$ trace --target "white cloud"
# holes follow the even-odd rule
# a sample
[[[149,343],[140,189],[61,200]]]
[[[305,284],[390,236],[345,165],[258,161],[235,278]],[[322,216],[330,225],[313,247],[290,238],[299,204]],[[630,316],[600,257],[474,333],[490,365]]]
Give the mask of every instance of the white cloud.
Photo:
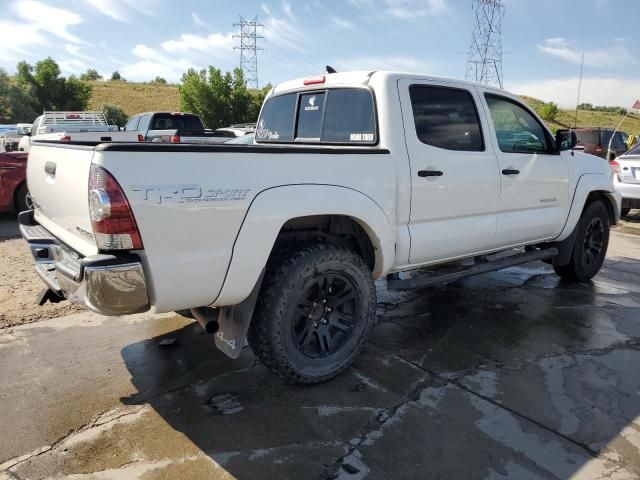
[[[589,77],[582,80],[580,102],[591,103],[595,105],[602,105],[630,107],[636,99],[640,98],[640,80],[634,79]],[[567,78],[517,82],[509,83],[506,88],[515,93],[534,97],[546,101],[553,101],[562,107],[569,108],[575,107],[578,84],[579,79],[575,78]]]
[[[46,45],[47,41],[44,35],[39,31],[37,27],[29,24],[0,20],[0,45],[2,45],[3,55],[3,62],[13,62],[28,53],[31,48],[37,46]]]
[[[124,22],[128,22],[134,19],[138,13],[151,16],[157,16],[157,13],[161,7],[159,0],[83,0],[87,3],[103,14],[117,21]]]
[[[264,4],[261,5],[262,12],[266,13],[264,37],[275,46],[289,49],[301,53],[305,51],[302,45],[305,38],[301,31],[298,27],[296,18],[289,3],[283,1],[282,8],[284,12],[284,16],[278,16],[272,13],[270,9]]]
[[[68,28],[78,24],[82,22],[82,17],[76,13],[71,11],[47,5],[38,1],[26,0],[15,2],[12,7],[16,14],[28,24],[39,31],[46,32],[73,43],[85,43],[81,39],[68,31]]]
[[[350,21],[344,18],[340,17],[332,16],[330,19],[330,25],[337,28],[347,30],[354,31],[358,30],[357,29],[354,24]]]
[[[447,0],[349,0],[352,5],[363,12],[370,13],[376,11],[383,11],[384,15],[388,15],[405,20],[428,16],[435,16],[448,12]]]
[[[222,58],[227,57],[233,54],[233,49],[234,41],[232,33],[213,33],[205,36],[190,34],[183,34],[177,39],[167,40],[161,44],[162,48],[167,52],[172,53],[188,54],[197,52],[206,54],[216,58]]]
[[[192,11],[192,18],[194,26],[197,29],[209,29],[210,25],[203,21],[200,16],[196,13]]]
[[[130,51],[139,59],[133,63],[122,66],[119,70],[122,75],[129,80],[140,81],[148,81],[158,76],[174,81],[179,79],[183,73],[195,66],[192,62],[185,58],[175,58],[163,52],[142,44],[138,44]]]
[[[549,55],[554,56],[570,63],[577,64],[581,64],[582,54],[584,51],[584,64],[587,66],[604,68],[609,67],[619,67],[631,63],[635,63],[635,60],[624,44],[623,40],[615,40],[608,45],[603,47],[587,49],[580,49],[564,37],[546,39],[543,44],[537,46],[541,51]]]

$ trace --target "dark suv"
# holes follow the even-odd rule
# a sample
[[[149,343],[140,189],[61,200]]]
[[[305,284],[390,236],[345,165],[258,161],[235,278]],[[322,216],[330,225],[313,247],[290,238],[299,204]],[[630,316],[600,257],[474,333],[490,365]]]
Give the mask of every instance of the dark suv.
[[[584,147],[585,152],[605,158],[610,139],[615,130],[608,128],[577,128],[573,130],[576,134],[578,141],[577,147]],[[620,131],[616,131],[611,144],[611,151],[614,152],[616,157],[626,152],[628,148],[626,144],[627,134]]]

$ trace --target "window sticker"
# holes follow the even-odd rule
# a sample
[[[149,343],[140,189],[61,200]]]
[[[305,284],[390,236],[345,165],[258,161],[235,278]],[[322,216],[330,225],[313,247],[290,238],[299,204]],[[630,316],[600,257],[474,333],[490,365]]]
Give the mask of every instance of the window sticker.
[[[373,141],[374,139],[374,134],[372,133],[350,133],[349,141]]]
[[[268,129],[264,128],[264,119],[261,119],[259,123],[258,128],[256,132],[256,135],[259,140],[277,140],[281,137],[277,131],[272,131]]]
[[[316,105],[315,106],[316,99],[316,95],[315,95],[308,97],[308,104],[304,108],[305,111],[318,111],[320,106]]]

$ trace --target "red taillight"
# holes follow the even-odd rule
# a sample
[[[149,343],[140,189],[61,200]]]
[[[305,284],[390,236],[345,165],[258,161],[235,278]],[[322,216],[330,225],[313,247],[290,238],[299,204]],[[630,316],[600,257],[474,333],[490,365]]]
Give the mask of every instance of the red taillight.
[[[602,145],[598,144],[595,147],[595,154],[598,155],[602,154],[603,148],[602,150]]]
[[[92,164],[90,169],[89,192],[89,208],[93,231],[98,247],[102,250],[119,250],[138,249],[142,248],[142,243],[136,223],[125,195],[120,186],[110,173],[100,166]]]
[[[621,172],[621,168],[619,163],[615,160],[611,160],[610,162],[609,160],[609,165],[613,174],[615,175],[619,175]]]
[[[181,141],[181,140],[180,136],[176,135],[172,135],[170,139],[171,143],[180,143]]]
[[[325,77],[323,76],[316,76],[318,77],[314,77],[306,78],[304,81],[304,85],[309,85],[324,84],[325,82]]]
[[[71,137],[67,135],[66,136],[62,136],[60,139],[60,142],[69,142],[71,141]]]
[[[144,136],[142,134],[138,134],[137,136],[138,142],[144,142],[145,140]]]

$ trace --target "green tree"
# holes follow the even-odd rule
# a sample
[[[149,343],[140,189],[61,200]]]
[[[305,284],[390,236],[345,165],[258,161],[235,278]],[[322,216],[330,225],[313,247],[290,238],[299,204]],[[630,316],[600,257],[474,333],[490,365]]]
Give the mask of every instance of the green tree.
[[[80,75],[80,80],[87,81],[94,81],[101,80],[104,78],[94,69],[88,69],[85,73]]]
[[[127,122],[129,118],[125,112],[122,107],[116,104],[106,103],[102,103],[99,108],[102,110],[108,123],[112,125],[114,124],[119,127],[123,127]]]
[[[559,113],[558,105],[552,102],[549,102],[544,104],[539,108],[537,113],[546,121],[553,121]]]
[[[8,101],[8,97],[11,86],[10,79],[8,75],[5,70],[0,69],[0,123],[7,123],[11,122],[11,109]]]
[[[221,70],[211,66],[206,70],[202,70],[198,72],[193,69],[188,70],[182,77],[182,84],[179,88],[180,100],[180,106],[182,110],[197,113],[201,118],[206,127],[215,129],[235,123],[239,123],[256,120],[248,118],[250,114],[251,94],[247,88],[241,69],[235,69],[233,73],[227,72],[223,74]]]
[[[165,85],[168,83],[167,80],[162,77],[158,76],[156,76],[154,80],[150,83],[157,84]]]
[[[268,84],[261,89],[252,89],[249,91],[251,97],[246,119],[247,122],[257,122],[258,117],[263,103],[266,96],[272,88],[272,84]]]
[[[127,80],[123,77],[121,75],[118,71],[114,71],[111,76],[110,80],[113,81],[119,81],[126,82]]]
[[[24,61],[17,64],[16,85],[25,92],[30,99],[29,106],[32,110],[39,112],[46,110],[82,110],[86,108],[91,95],[92,87],[87,83],[73,76],[68,78],[62,77],[58,64],[50,57],[36,63],[35,68]]]

